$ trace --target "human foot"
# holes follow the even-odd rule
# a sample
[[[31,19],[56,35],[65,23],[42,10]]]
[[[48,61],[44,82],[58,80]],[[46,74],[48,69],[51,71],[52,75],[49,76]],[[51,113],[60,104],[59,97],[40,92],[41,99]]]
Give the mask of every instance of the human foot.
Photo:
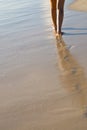
[[[57,39],[61,39],[62,35],[60,33],[56,33],[56,37]]]
[[[59,36],[60,34],[63,35],[64,35],[64,32],[58,32]]]

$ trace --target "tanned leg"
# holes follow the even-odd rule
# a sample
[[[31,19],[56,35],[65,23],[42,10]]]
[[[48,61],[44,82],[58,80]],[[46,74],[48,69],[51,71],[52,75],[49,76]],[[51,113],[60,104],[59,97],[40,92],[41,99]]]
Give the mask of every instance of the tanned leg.
[[[59,0],[58,3],[58,11],[59,9],[58,14],[59,12],[58,17],[58,22],[59,20],[58,25],[58,33],[61,34],[62,34],[61,30],[64,16],[64,4],[65,0]]]
[[[57,0],[50,0],[51,2],[51,11],[52,19],[55,30],[56,34],[57,32]]]

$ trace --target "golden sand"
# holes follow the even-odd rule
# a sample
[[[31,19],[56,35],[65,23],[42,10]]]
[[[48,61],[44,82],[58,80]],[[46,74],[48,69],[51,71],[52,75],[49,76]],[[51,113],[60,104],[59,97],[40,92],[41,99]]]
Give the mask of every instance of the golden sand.
[[[70,5],[70,9],[72,9],[80,11],[87,11],[87,0],[75,0],[75,2],[74,2]]]

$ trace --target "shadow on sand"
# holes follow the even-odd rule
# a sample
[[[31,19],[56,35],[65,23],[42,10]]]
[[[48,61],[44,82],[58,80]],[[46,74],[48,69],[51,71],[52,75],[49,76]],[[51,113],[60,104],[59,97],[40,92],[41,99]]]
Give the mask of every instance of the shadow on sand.
[[[75,28],[69,27],[67,28],[63,28],[63,30],[71,30],[69,31],[74,30],[75,30],[78,31],[76,30],[83,31],[81,30],[86,31],[87,29],[87,28]]]
[[[64,32],[65,32],[64,35],[70,35],[68,36],[73,35],[87,35],[87,32],[83,32],[83,31],[87,31],[87,28],[75,28],[69,27],[67,28],[63,28]],[[71,31],[76,31],[78,32],[71,33]],[[68,34],[67,32],[65,31],[68,31]],[[70,34],[69,32],[70,31]],[[82,31],[82,32],[81,33],[81,31]]]
[[[74,101],[72,102],[75,102],[76,100],[76,102],[79,106],[80,107],[83,114],[87,119],[87,81],[84,73],[84,69],[81,67],[77,61],[70,52],[68,48],[67,50],[67,47],[62,37],[58,38],[57,36],[56,39],[56,40],[58,52],[58,62],[60,70],[62,83],[64,87],[67,90],[69,94],[74,95],[73,97]]]

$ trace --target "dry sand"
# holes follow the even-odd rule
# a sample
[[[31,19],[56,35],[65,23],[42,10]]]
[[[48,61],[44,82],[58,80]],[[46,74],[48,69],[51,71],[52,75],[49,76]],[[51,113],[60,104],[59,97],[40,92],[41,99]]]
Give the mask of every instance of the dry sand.
[[[70,6],[70,8],[75,10],[82,11],[87,11],[87,0],[74,0],[74,1]]]

